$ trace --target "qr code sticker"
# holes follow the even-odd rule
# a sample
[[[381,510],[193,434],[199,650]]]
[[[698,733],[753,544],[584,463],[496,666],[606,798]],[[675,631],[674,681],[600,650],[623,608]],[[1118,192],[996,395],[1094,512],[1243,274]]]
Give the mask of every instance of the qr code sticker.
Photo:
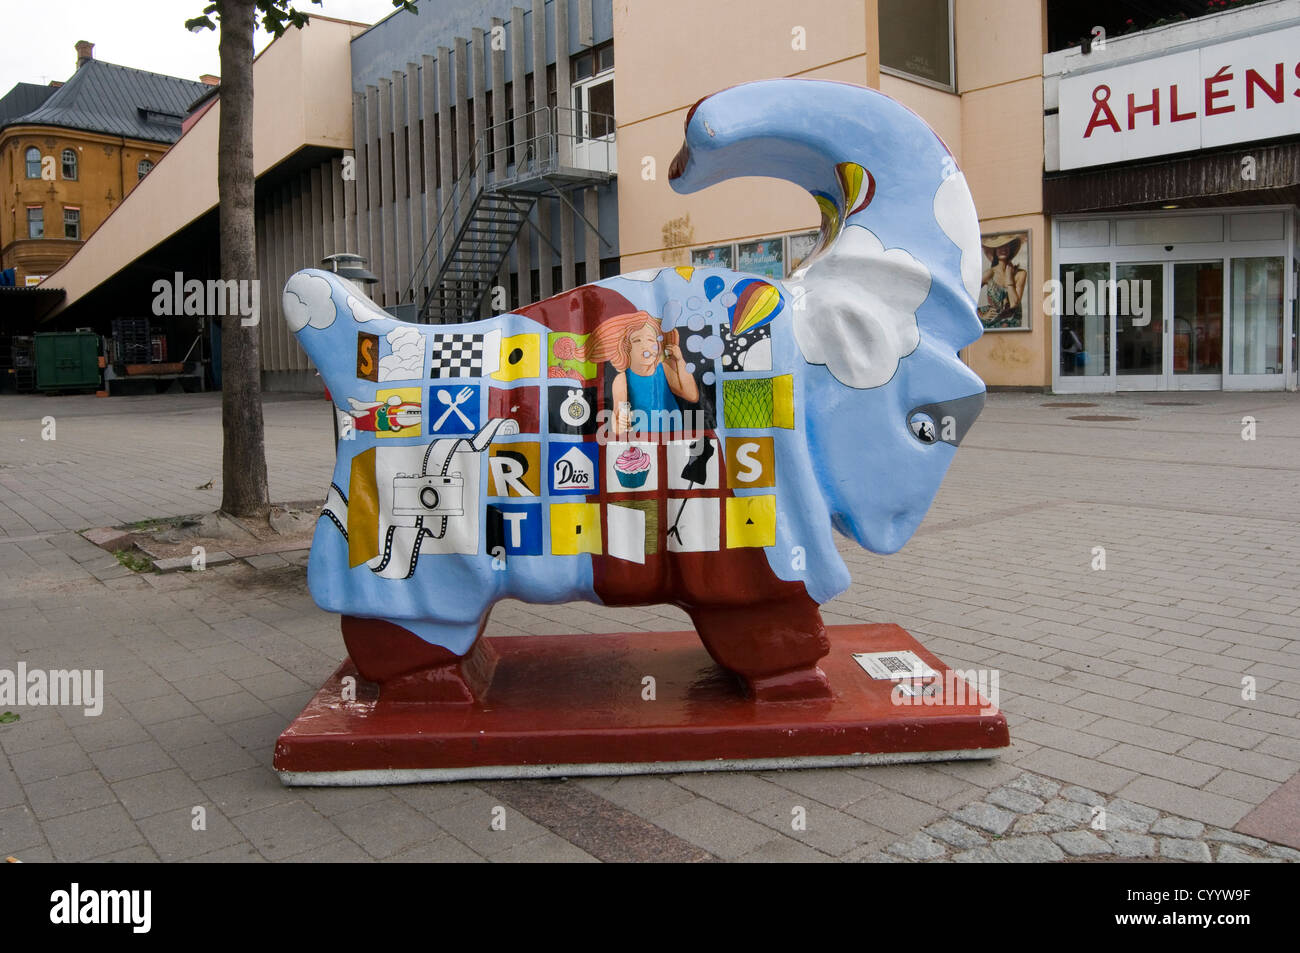
[[[913,679],[926,679],[936,677],[939,673],[912,651],[904,650],[869,653],[854,653],[853,658],[872,679],[892,680]]]

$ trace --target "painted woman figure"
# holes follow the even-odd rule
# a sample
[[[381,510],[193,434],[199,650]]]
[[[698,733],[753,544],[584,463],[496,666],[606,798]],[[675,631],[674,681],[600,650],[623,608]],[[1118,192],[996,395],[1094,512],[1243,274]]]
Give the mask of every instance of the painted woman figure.
[[[1021,305],[1027,279],[1027,272],[1015,264],[1014,259],[1020,249],[1021,241],[1017,236],[1005,235],[985,239],[983,244],[991,266],[984,271],[981,283],[987,295],[988,304],[978,307],[978,314],[985,328],[1023,328]]]
[[[679,346],[677,330],[663,333],[660,321],[643,310],[606,319],[591,334],[583,347],[576,349],[579,359],[598,363],[608,361],[617,373],[612,384],[612,397],[615,410],[613,434],[621,437],[631,429],[634,413],[639,430],[656,431],[665,420],[675,420],[680,428],[682,419],[680,400],[692,405],[699,400],[699,390]]]

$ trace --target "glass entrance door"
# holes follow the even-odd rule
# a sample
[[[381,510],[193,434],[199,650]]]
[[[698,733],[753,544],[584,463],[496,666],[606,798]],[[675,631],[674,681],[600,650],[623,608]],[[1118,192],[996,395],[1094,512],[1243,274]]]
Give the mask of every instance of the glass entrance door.
[[[1110,290],[1114,316],[1116,385],[1119,390],[1153,391],[1221,388],[1224,345],[1224,268],[1222,260],[1199,262],[1116,263],[1114,288]]]
[[[1166,265],[1162,263],[1117,263],[1115,271],[1114,308],[1116,332],[1116,360],[1117,388],[1123,390],[1166,390],[1169,386],[1165,355],[1167,322],[1165,312]]]
[[[1222,385],[1224,302],[1224,268],[1222,260],[1200,262],[1173,262],[1172,304],[1167,347],[1172,389],[1219,389]]]

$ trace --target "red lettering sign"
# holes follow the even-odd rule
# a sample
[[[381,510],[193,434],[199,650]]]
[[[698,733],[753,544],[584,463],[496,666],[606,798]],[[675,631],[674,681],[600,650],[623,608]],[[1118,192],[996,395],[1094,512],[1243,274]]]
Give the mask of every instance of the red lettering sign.
[[[1152,112],[1152,125],[1157,127],[1160,123],[1160,109],[1159,88],[1152,89],[1152,98],[1149,104],[1136,107],[1134,94],[1128,94],[1128,130],[1134,130],[1136,114],[1143,112]]]
[[[1229,96],[1229,91],[1225,89],[1214,89],[1218,85],[1230,82],[1234,74],[1226,71],[1231,67],[1223,66],[1214,75],[1205,79],[1204,83],[1205,105],[1205,116],[1233,112],[1236,105],[1214,106],[1214,100]]]
[[[1271,86],[1264,82],[1263,77],[1253,69],[1246,69],[1246,109],[1254,108],[1255,90],[1258,85],[1274,103],[1282,103],[1284,99],[1283,76],[1283,63],[1278,62],[1275,66],[1275,84]]]
[[[1169,87],[1170,91],[1170,122],[1177,122],[1189,119],[1196,118],[1197,112],[1193,111],[1186,113],[1179,113],[1178,108],[1178,86],[1175,84]]]
[[[1092,95],[1095,104],[1093,112],[1084,134],[1085,139],[1090,137],[1095,127],[1099,125],[1108,125],[1116,132],[1121,132],[1121,128],[1108,105],[1108,100],[1111,94],[1109,86],[1102,84],[1094,89]]]

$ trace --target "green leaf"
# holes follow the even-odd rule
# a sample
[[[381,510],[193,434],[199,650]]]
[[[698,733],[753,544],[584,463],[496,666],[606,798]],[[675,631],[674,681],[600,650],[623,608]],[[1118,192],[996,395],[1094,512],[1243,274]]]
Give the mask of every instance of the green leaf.
[[[20,720],[20,715],[10,711],[6,711],[0,715],[0,724],[7,724]]]

